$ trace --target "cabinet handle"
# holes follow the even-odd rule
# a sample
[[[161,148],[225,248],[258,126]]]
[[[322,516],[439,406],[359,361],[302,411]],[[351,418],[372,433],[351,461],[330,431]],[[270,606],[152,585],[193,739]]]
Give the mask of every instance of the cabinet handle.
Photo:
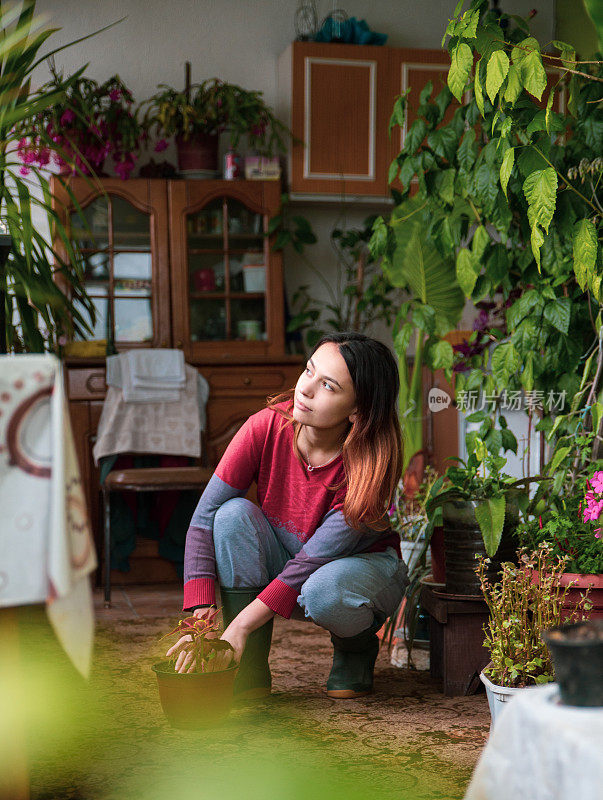
[[[176,343],[176,348],[181,349],[183,346],[183,342],[180,340],[179,339]]]
[[[248,386],[249,385],[251,384],[251,378],[247,377],[246,376],[243,380],[244,385]]]

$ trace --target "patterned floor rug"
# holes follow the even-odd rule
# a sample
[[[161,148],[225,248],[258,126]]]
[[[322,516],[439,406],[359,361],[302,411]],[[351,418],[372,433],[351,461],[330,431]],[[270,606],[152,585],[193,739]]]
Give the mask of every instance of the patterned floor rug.
[[[406,800],[460,800],[488,732],[489,716],[485,696],[445,698],[426,672],[392,667],[383,647],[377,663],[374,694],[358,700],[334,701],[323,693],[332,651],[328,633],[310,623],[277,618],[271,655],[275,691],[268,700],[234,709],[227,721],[213,731],[187,732],[172,729],[166,722],[159,703],[156,679],[149,666],[161,657],[167,648],[160,638],[176,620],[166,616],[126,620],[103,620],[97,627],[93,676],[88,687],[81,686],[72,674],[62,694],[53,685],[37,712],[41,716],[32,737],[31,800],[166,800],[178,797],[208,800],[339,800],[395,799]],[[57,727],[56,714],[63,720]]]

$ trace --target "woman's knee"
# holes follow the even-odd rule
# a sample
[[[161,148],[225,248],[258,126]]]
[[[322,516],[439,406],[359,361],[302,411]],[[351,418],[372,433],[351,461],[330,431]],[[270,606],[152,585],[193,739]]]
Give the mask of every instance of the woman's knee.
[[[345,597],[349,592],[346,586],[337,580],[324,581],[317,571],[302,586],[300,598],[300,604],[304,607],[306,617],[310,618],[319,626],[342,638],[354,636],[369,628],[374,619],[374,612],[364,603],[354,603],[351,597]]]
[[[214,525],[213,529],[214,545],[218,542],[228,541],[235,537],[240,537],[242,523],[249,518],[250,514],[255,507],[253,503],[245,498],[237,497],[229,500],[222,504],[217,510],[214,517]]]

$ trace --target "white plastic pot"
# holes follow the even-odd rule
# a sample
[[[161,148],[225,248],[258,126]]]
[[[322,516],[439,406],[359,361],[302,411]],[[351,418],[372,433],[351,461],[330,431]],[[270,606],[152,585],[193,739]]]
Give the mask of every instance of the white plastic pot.
[[[485,686],[491,717],[491,726],[492,728],[503,711],[507,702],[517,693],[523,691],[523,688],[515,688],[500,686],[492,683],[482,670],[480,674],[480,679]]]

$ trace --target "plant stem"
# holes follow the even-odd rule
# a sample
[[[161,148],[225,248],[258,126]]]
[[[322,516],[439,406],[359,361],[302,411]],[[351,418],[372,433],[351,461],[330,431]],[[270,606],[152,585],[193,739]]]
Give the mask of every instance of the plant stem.
[[[572,190],[598,214],[598,210],[594,204],[590,201],[583,195],[563,176],[546,156],[542,152],[535,144],[530,145],[535,149],[544,160],[554,169],[556,173],[564,182],[567,186],[569,188]]]

